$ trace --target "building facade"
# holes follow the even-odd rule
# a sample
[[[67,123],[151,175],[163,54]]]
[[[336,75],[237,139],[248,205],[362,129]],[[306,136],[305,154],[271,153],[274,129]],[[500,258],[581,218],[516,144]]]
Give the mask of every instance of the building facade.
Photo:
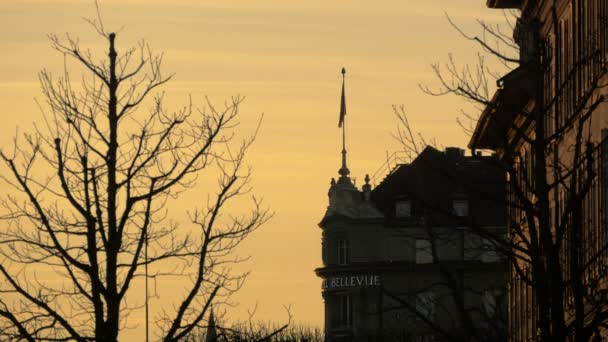
[[[608,106],[604,98],[608,95],[606,70],[608,58],[608,0],[488,0],[487,6],[499,9],[517,9],[521,12],[513,36],[520,49],[520,65],[500,80],[494,97],[481,116],[469,145],[473,149],[487,149],[496,151],[508,174],[508,197],[510,237],[514,245],[525,246],[519,256],[515,253],[511,269],[508,304],[510,332],[513,341],[547,340],[547,335],[556,338],[589,337],[600,338],[599,325],[592,320],[601,318],[606,306],[606,276],[608,259],[605,252],[608,245],[607,219],[608,167]],[[540,287],[545,289],[542,294],[537,293]]]
[[[359,191],[349,176],[345,155],[338,180],[332,179],[327,210],[319,225],[322,230],[322,266],[314,271],[322,280],[322,294],[325,306],[325,334],[328,341],[441,341],[456,337],[462,340],[506,340],[506,323],[504,303],[509,265],[491,241],[505,236],[504,174],[490,164],[491,156],[465,156],[463,150],[453,147],[441,152],[429,146],[411,163],[398,166],[373,190],[368,177]]]

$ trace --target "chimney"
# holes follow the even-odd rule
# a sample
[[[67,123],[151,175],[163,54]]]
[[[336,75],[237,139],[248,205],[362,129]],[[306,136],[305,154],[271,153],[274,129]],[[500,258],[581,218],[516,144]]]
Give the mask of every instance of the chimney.
[[[464,157],[464,152],[466,152],[462,149],[457,147],[446,147],[445,151],[445,155],[449,158],[456,159],[463,157]]]

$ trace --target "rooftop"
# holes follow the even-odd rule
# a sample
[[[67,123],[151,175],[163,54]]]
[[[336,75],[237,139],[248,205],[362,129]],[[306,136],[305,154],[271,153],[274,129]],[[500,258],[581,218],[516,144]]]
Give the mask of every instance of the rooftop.
[[[410,163],[399,166],[372,191],[371,198],[376,207],[388,218],[395,217],[395,202],[399,199],[411,199],[413,204],[412,208],[414,216],[425,209],[437,209],[433,216],[443,222],[454,221],[447,215],[437,215],[437,212],[451,212],[451,204],[453,199],[458,196],[468,199],[471,216],[477,224],[486,225],[504,225],[506,216],[505,205],[505,172],[498,167],[494,156],[466,156],[463,149],[449,147],[443,152],[429,146]]]

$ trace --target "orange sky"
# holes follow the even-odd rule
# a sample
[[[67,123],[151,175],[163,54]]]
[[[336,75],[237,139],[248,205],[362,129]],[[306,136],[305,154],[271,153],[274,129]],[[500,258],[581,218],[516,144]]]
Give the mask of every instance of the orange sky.
[[[177,73],[175,77],[164,89],[170,104],[184,104],[189,93],[200,100],[205,94],[218,101],[235,94],[248,96],[242,110],[243,129],[250,129],[260,113],[266,114],[260,135],[249,159],[254,168],[254,186],[276,213],[273,220],[250,238],[240,251],[253,257],[245,266],[253,271],[245,286],[236,298],[241,305],[233,314],[239,318],[258,301],[258,319],[280,321],[285,319],[283,305],[291,305],[294,320],[322,326],[323,316],[320,282],[312,271],[320,265],[320,230],[317,226],[326,206],[329,182],[340,166],[340,131],[337,127],[341,66],[347,67],[348,144],[350,173],[361,182],[366,173],[372,173],[381,165],[386,152],[400,149],[390,135],[395,125],[391,104],[404,104],[414,124],[426,137],[434,137],[443,145],[465,146],[468,138],[454,121],[465,104],[453,97],[432,98],[418,90],[419,83],[435,83],[429,63],[447,60],[448,52],[464,63],[474,61],[476,50],[450,27],[443,14],[447,12],[465,29],[476,30],[475,18],[502,23],[502,13],[485,9],[485,0],[431,0],[419,1],[385,0],[373,2],[360,0],[231,0],[101,0],[102,10],[107,27],[124,27],[119,36],[119,48],[144,37],[154,49],[165,52],[164,71]],[[43,67],[59,72],[64,59],[51,49],[45,34],[69,32],[80,37],[84,47],[102,44],[81,18],[95,14],[91,0],[0,0],[0,53],[0,107],[2,111],[0,146],[8,146],[17,126],[24,132],[41,117],[33,98],[41,98],[36,73]],[[141,336],[141,328],[121,336]],[[174,216],[183,217],[185,213],[177,211]]]

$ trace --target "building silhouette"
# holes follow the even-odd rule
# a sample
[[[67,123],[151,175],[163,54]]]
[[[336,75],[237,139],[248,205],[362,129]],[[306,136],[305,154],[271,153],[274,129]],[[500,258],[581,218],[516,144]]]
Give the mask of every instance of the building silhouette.
[[[479,230],[499,237],[505,234],[504,176],[502,172],[491,165],[492,156],[466,156],[460,148],[448,148],[444,151],[428,147],[410,163],[397,166],[373,190],[368,175],[359,191],[350,177],[344,149],[339,179],[331,181],[328,207],[319,225],[322,230],[322,266],[314,271],[322,280],[322,292],[325,308],[325,333],[327,341],[442,341],[448,336],[462,337],[480,333],[494,341],[505,340],[506,322],[504,304],[509,263],[496,252],[496,247],[478,234]],[[466,326],[473,321],[475,326]],[[477,233],[470,230],[473,225]]]
[[[215,318],[214,317],[213,310],[212,308],[209,317],[209,319],[205,335],[205,342],[217,342],[218,340],[218,336],[216,326]]]
[[[489,149],[497,152],[499,159],[514,169],[509,184],[509,194],[512,204],[509,213],[509,226],[525,225],[523,211],[517,208],[516,184],[530,184],[531,191],[525,191],[527,200],[538,198],[539,192],[534,183],[534,171],[539,160],[534,145],[541,131],[547,146],[541,157],[551,173],[549,179],[568,179],[570,171],[585,169],[580,175],[589,174],[589,189],[583,192],[581,184],[570,185],[566,181],[554,183],[548,192],[550,211],[549,224],[555,240],[560,239],[554,232],[565,229],[559,251],[564,257],[560,278],[566,283],[561,290],[564,296],[563,307],[570,323],[575,309],[573,288],[568,285],[568,279],[583,279],[584,294],[579,312],[586,309],[590,316],[597,305],[598,299],[605,295],[605,284],[602,280],[608,270],[605,250],[607,243],[608,147],[606,140],[608,133],[608,106],[600,97],[608,95],[606,70],[608,57],[608,2],[604,0],[487,0],[489,8],[506,9],[517,9],[521,11],[514,32],[514,38],[520,49],[520,66],[499,80],[499,88],[481,116],[469,145],[473,149]],[[508,305],[511,341],[532,341],[539,337],[538,297],[550,294],[535,292],[534,288],[521,278],[532,277],[530,265],[519,263],[512,267]],[[577,159],[574,151],[579,140],[585,155]],[[512,241],[517,244],[530,237],[529,232]],[[571,224],[561,219],[570,209],[573,215],[567,214]],[[583,265],[584,269],[573,276],[576,265]],[[579,199],[572,195],[578,192],[582,194]],[[583,127],[582,134],[578,135],[578,127]],[[573,330],[560,332],[570,335]]]

